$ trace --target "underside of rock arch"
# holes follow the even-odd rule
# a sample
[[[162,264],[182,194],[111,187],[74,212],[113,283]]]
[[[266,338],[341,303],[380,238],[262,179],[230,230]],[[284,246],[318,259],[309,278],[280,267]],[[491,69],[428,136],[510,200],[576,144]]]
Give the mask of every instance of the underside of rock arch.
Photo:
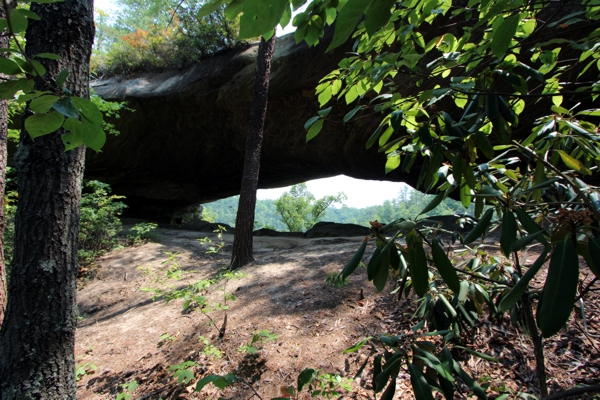
[[[100,179],[112,185],[114,192],[127,196],[130,207],[151,206],[176,209],[193,203],[210,201],[238,194],[241,180],[245,139],[251,99],[257,43],[230,50],[184,70],[158,74],[147,73],[128,77],[115,77],[94,82],[93,86],[97,94],[108,100],[126,101],[135,112],[124,112],[121,118],[111,121],[122,134],[109,137],[101,153],[88,152],[86,167],[87,179]],[[316,138],[307,143],[304,125],[307,119],[315,115],[320,108],[313,90],[320,79],[334,69],[348,48],[325,54],[325,44],[309,49],[304,43],[296,45],[292,34],[278,38],[272,74],[262,156],[259,188],[280,187],[313,179],[343,174],[360,179],[385,180],[414,183],[417,177],[397,172],[384,174],[385,156],[374,149],[366,150],[365,143],[379,122],[376,117],[364,118],[357,123],[341,124],[343,115],[350,109],[341,102],[335,105],[323,130]]]

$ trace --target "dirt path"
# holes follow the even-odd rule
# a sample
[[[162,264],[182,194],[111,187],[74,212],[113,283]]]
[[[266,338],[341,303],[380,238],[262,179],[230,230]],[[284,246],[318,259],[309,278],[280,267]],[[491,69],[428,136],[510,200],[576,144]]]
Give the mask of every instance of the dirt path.
[[[325,283],[328,274],[339,272],[360,244],[360,238],[337,238],[313,239],[282,237],[255,237],[256,262],[242,269],[244,277],[218,283],[208,296],[212,303],[223,303],[223,289],[236,297],[228,302],[228,317],[224,339],[218,337],[225,312],[219,309],[205,314],[197,309],[182,313],[183,300],[175,300],[166,305],[162,300],[151,301],[152,294],[139,289],[143,287],[157,287],[156,273],[178,263],[184,279],[170,282],[179,288],[202,279],[213,278],[230,257],[232,235],[224,234],[225,248],[218,254],[206,254],[207,246],[195,239],[207,236],[217,243],[216,235],[175,229],[158,229],[162,243],[151,243],[111,253],[99,260],[95,278],[82,282],[77,296],[81,317],[77,331],[76,352],[79,366],[97,367],[95,373],[84,375],[78,383],[78,398],[83,399],[114,399],[121,390],[119,385],[134,380],[140,384],[132,399],[200,399],[211,398],[248,399],[255,393],[246,385],[238,385],[223,392],[210,385],[201,393],[193,392],[196,380],[211,373],[222,374],[233,372],[247,382],[265,399],[281,396],[281,388],[295,384],[299,372],[309,367],[345,377],[353,386],[352,398],[374,398],[368,378],[352,379],[366,355],[343,355],[342,351],[364,337],[386,332],[395,334],[408,331],[413,324],[414,302],[406,300],[398,304],[390,294],[391,284],[379,295],[367,280],[365,271],[361,268],[344,289],[334,289]],[[467,368],[476,375],[514,391],[527,390],[535,393],[534,362],[528,360],[532,352],[528,338],[508,325],[500,326],[484,322],[479,329],[482,337],[474,337],[471,345],[501,358],[502,368],[474,358],[466,358]],[[551,388],[573,386],[591,379],[600,372],[598,341],[592,337],[586,337],[574,327],[547,343]],[[168,366],[194,360],[196,377],[189,385],[177,385]],[[251,342],[253,332],[262,330],[276,333],[279,337],[256,346],[259,351],[255,355],[239,352],[240,347]],[[400,373],[396,399],[412,398],[408,375]],[[600,318],[596,306],[588,315],[588,324],[597,335]],[[298,398],[310,398],[306,392]]]

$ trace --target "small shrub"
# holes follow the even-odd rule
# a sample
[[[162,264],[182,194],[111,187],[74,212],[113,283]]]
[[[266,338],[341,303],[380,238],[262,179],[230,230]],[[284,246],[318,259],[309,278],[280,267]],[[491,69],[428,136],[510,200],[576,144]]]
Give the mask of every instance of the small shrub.
[[[78,253],[80,265],[84,265],[89,264],[92,260],[110,250],[118,243],[117,234],[123,228],[118,217],[126,206],[123,202],[119,201],[125,197],[123,196],[112,195],[110,185],[97,181],[89,181],[85,186],[85,191],[82,195],[80,218],[80,228],[78,244],[79,248]]]
[[[254,332],[250,343],[242,345],[239,349],[240,352],[245,352],[249,354],[255,354],[260,350],[255,346],[259,343],[264,343],[268,341],[276,341],[279,335],[268,330],[261,330]]]
[[[84,362],[86,363],[77,364],[76,369],[76,380],[78,381],[83,377],[86,375],[90,375],[94,374],[97,370],[97,366],[94,364],[90,362]]]
[[[145,222],[134,225],[130,230],[128,237],[132,240],[134,245],[140,245],[149,241],[156,241],[156,236],[151,232],[159,226],[155,223]]]
[[[137,381],[135,380],[130,382],[118,385],[122,388],[122,392],[117,395],[116,400],[130,400],[132,397],[133,392],[137,389],[138,385]]]

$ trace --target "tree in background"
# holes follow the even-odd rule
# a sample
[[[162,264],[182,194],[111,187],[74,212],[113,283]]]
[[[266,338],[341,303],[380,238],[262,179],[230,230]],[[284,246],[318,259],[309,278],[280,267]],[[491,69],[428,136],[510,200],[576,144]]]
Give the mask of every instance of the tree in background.
[[[3,99],[0,103],[0,326],[2,325],[7,299],[6,264],[4,254],[4,240],[3,240],[6,223],[5,212],[5,201],[6,181],[7,163],[8,155],[7,151],[8,129],[8,101]],[[0,48],[9,48],[9,39],[8,35],[0,35]],[[0,19],[6,16],[4,9],[0,7]],[[0,78],[4,79],[7,77],[3,74],[0,74]],[[7,53],[0,55],[3,57],[8,57]]]
[[[119,10],[114,18],[110,18],[106,11],[96,9],[96,21],[97,31],[92,62],[92,71],[97,74],[125,74],[140,71],[159,71],[186,67],[216,52],[234,46],[238,28],[235,20],[231,21],[226,20],[223,9],[218,7],[205,17],[197,18],[198,11],[205,1],[199,0],[176,1],[172,0],[119,0],[117,3]]]
[[[347,198],[345,194],[341,192],[334,196],[326,196],[316,201],[314,196],[308,189],[305,183],[292,186],[289,192],[285,192],[282,196],[275,201],[277,212],[281,217],[290,232],[298,232],[310,229],[315,224],[323,218],[325,210],[335,203],[343,203]]]
[[[249,121],[239,202],[236,219],[236,231],[234,237],[230,269],[236,269],[253,261],[253,234],[256,200],[258,185],[263,134],[268,102],[268,91],[271,72],[271,66],[275,45],[276,37],[274,30],[266,41],[262,36],[257,56],[254,92]]]

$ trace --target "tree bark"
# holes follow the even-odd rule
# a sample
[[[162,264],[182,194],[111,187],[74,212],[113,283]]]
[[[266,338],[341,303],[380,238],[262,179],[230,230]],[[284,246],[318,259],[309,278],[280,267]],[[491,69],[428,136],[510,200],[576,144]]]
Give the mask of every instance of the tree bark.
[[[20,144],[15,158],[17,170],[19,202],[16,215],[14,257],[9,285],[9,296],[4,323],[0,336],[0,395],[1,399],[74,399],[76,395],[74,340],[78,314],[75,303],[79,217],[85,148],[81,147],[65,153],[60,131],[40,137],[34,141],[22,130]],[[88,97],[89,62],[94,32],[92,0],[68,0],[52,4],[32,4],[31,10],[39,15],[42,21],[30,20],[26,35],[28,57],[43,52],[56,53],[60,61],[42,59],[47,70],[46,79],[52,80],[64,67],[70,71],[66,86],[77,96]],[[41,90],[47,89],[43,81],[38,79],[35,88]]]
[[[7,292],[6,269],[4,254],[4,241],[5,219],[5,206],[4,202],[5,198],[6,180],[7,154],[7,122],[8,118],[7,111],[7,100],[0,101],[0,327],[3,322],[7,299]],[[6,36],[0,36],[0,48],[9,48],[9,38]],[[4,8],[0,6],[0,18],[5,18],[5,13]],[[0,56],[7,57],[6,53]],[[2,73],[0,76],[4,76]]]
[[[276,37],[274,32],[273,36],[266,42],[263,37],[258,51],[254,89],[254,94],[249,122],[248,133],[246,141],[245,155],[240,195],[236,219],[235,232],[230,269],[236,269],[253,261],[253,231],[255,216],[256,197],[260,165],[260,159],[263,137],[263,132],[268,100],[268,89],[270,77],[271,63],[275,45]]]

